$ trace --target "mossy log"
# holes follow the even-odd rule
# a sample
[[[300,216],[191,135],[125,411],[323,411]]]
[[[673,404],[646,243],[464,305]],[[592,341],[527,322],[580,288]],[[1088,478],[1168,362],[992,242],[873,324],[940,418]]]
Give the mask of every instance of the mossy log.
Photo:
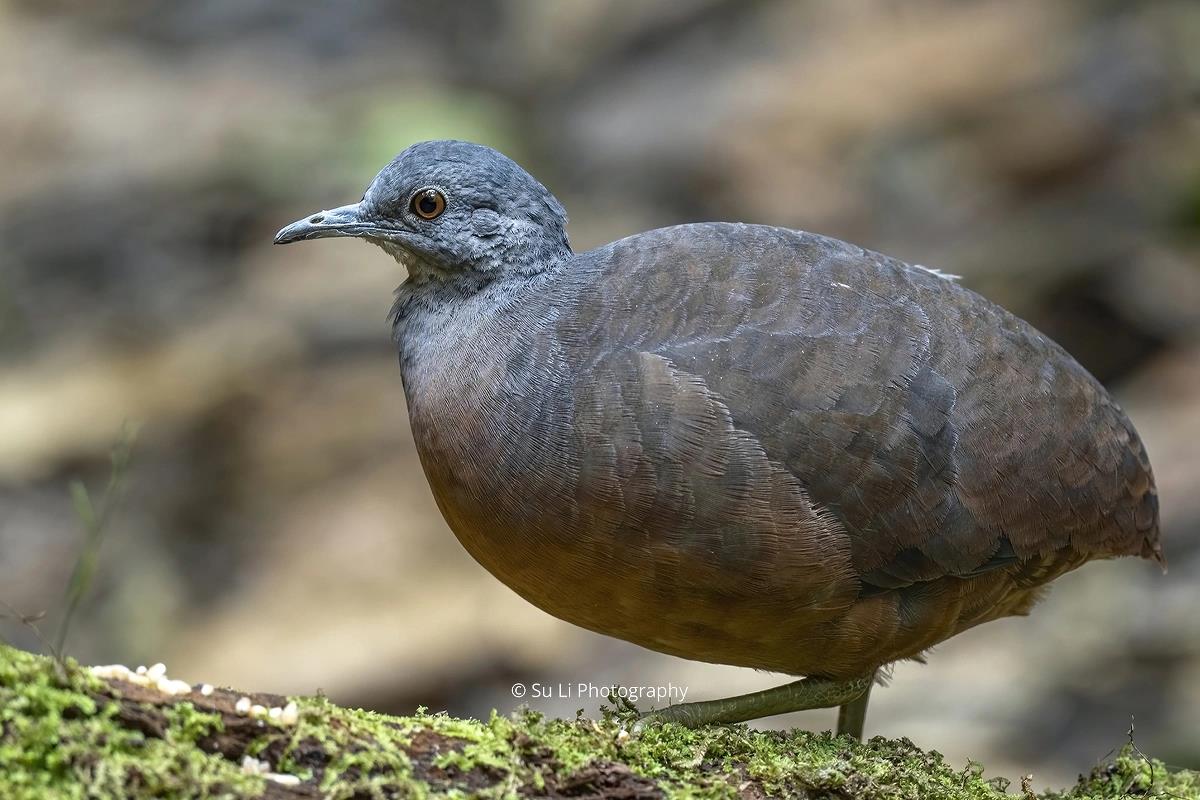
[[[688,730],[669,724],[651,725],[630,735],[627,718],[548,720],[531,712],[479,721],[424,713],[399,718],[339,707],[323,698],[297,698],[175,685],[175,694],[164,692],[151,681],[104,679],[70,661],[62,664],[0,645],[0,798],[7,800],[53,800],[57,798],[374,798],[414,797],[645,798],[910,798],[914,799],[1036,797],[1026,789],[1011,795],[1008,781],[987,778],[978,763],[955,770],[936,752],[926,752],[906,740],[873,739],[863,745],[825,733],[753,731],[741,726]],[[1170,771],[1129,747],[1110,764],[1097,769],[1071,789],[1042,797],[1075,798],[1159,797],[1200,799],[1200,774]]]

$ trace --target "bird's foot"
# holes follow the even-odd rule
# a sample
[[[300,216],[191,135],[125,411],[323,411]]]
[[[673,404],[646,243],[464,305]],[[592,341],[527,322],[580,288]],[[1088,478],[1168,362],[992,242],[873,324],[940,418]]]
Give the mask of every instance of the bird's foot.
[[[693,728],[713,724],[731,724],[801,710],[841,706],[845,709],[839,717],[839,734],[846,734],[861,739],[867,696],[874,679],[874,675],[856,679],[841,681],[818,678],[809,678],[758,692],[722,699],[679,704],[641,714],[631,730],[635,734],[643,730],[646,724],[653,721],[674,723]]]

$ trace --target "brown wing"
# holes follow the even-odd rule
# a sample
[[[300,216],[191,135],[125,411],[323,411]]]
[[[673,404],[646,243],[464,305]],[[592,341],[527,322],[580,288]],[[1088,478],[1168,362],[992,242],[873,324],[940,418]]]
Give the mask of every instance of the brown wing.
[[[780,613],[803,616],[811,633],[845,613],[859,591],[847,537],[834,516],[817,508],[795,476],[784,465],[770,457],[755,436],[736,426],[727,406],[699,377],[673,366],[667,358],[648,352],[624,351],[601,358],[575,394],[573,431],[579,456],[578,529],[586,532],[589,562],[617,575],[610,583],[616,603],[628,597],[639,607],[629,628],[615,633],[685,657],[779,669],[788,669],[797,649],[819,650],[821,642],[796,634],[783,660],[772,663],[762,640],[775,638]],[[641,610],[655,608],[653,619]]]
[[[1090,375],[1052,341],[976,294],[929,272],[823,237],[758,226],[694,225],[641,235],[635,249],[619,242],[595,255],[603,286],[580,297],[581,309],[562,339],[580,343],[576,356],[593,369],[612,369],[616,384],[646,386],[645,377],[622,352],[660,359],[680,378],[704,387],[727,411],[731,430],[802,486],[819,514],[831,514],[849,538],[854,568],[867,593],[953,576],[969,577],[990,569],[1071,551],[1073,561],[1124,554],[1158,555],[1157,503],[1147,457],[1129,421]],[[702,418],[696,408],[645,401],[628,411],[644,426],[690,426]],[[693,501],[699,504],[774,478],[734,471],[703,477],[712,485]],[[685,462],[684,473],[656,475],[658,483],[694,483],[707,462],[699,457]]]

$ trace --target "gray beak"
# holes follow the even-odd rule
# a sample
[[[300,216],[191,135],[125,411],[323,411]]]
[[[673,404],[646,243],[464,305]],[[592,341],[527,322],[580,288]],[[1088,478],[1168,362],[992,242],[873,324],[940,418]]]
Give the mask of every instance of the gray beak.
[[[387,233],[367,219],[360,204],[356,203],[329,210],[322,211],[288,225],[279,231],[274,238],[274,244],[287,244],[298,241],[339,236],[360,237],[376,233]]]

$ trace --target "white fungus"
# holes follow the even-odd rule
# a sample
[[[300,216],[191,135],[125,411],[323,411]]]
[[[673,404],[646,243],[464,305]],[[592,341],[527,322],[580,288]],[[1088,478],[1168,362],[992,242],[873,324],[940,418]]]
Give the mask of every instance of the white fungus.
[[[168,678],[166,665],[160,662],[148,667],[142,665],[133,670],[121,664],[91,666],[90,673],[100,679],[124,681],[155,689],[163,694],[175,696],[186,695],[196,690],[204,697],[211,697],[215,691],[214,686],[206,683],[194,688],[189,682]],[[249,697],[241,696],[234,705],[234,710],[237,714],[254,718],[267,718],[287,727],[297,724],[299,719],[299,710],[296,702],[289,702],[283,707],[267,707],[253,703]],[[283,776],[287,779],[281,782],[289,783],[293,776]]]
[[[252,756],[245,755],[241,763],[241,771],[245,774],[264,774],[270,771],[270,766],[267,762],[258,760]]]
[[[116,664],[112,665],[94,666],[89,669],[92,675],[109,680],[119,680],[154,689],[168,695],[178,695],[189,694],[192,690],[191,685],[185,681],[170,679],[166,673],[166,666],[160,662],[148,668],[143,665],[131,671],[127,666]]]
[[[101,665],[90,667],[91,674],[102,679],[115,680],[123,680],[128,681],[133,674],[128,667],[118,664],[112,665]]]
[[[164,677],[156,683],[157,688],[163,693],[174,696],[190,694],[192,691],[192,685],[186,681],[171,679]]]
[[[243,758],[241,765],[242,774],[259,775],[266,779],[282,785],[295,786],[301,784],[301,779],[297,776],[289,774],[272,772],[269,763],[248,755]]]

